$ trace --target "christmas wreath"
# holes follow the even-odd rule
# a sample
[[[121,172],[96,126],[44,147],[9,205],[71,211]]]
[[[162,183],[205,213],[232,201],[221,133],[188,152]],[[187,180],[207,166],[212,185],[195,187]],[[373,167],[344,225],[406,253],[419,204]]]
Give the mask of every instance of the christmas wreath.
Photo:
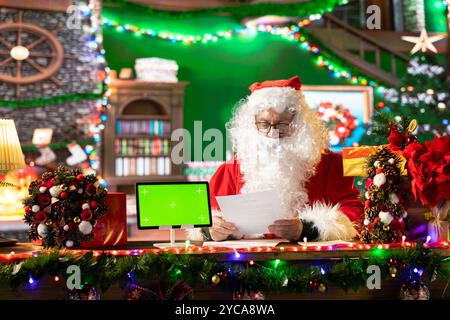
[[[56,246],[69,248],[79,246],[81,242],[93,240],[93,228],[98,218],[107,212],[106,201],[107,190],[102,186],[94,175],[84,175],[81,169],[75,169],[71,170],[60,166],[56,171],[44,173],[41,179],[32,182],[28,189],[29,196],[24,200],[25,212],[24,220],[30,227],[28,234],[29,240],[37,240],[42,239],[43,246],[48,247]]]
[[[341,104],[334,105],[333,103],[329,102],[321,102],[316,112],[318,116],[325,124],[328,130],[329,137],[329,141],[330,145],[335,146],[344,143],[346,138],[350,137],[357,126],[358,125],[358,121],[348,108],[346,108]]]

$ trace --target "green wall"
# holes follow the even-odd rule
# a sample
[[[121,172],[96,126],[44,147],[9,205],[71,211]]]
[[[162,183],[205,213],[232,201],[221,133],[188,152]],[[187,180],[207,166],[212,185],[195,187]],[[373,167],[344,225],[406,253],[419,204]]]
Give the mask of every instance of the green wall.
[[[109,65],[112,69],[119,70],[123,67],[133,67],[135,59],[141,57],[158,57],[176,60],[180,67],[178,79],[190,82],[186,90],[184,123],[186,128],[193,133],[193,121],[203,119],[203,129],[216,128],[223,130],[225,122],[230,118],[233,105],[250,92],[246,89],[252,82],[270,79],[286,78],[296,75],[300,76],[304,84],[348,84],[348,82],[335,78],[326,71],[314,64],[312,54],[298,48],[298,44],[267,34],[262,34],[234,37],[227,40],[220,40],[214,43],[185,45],[181,43],[173,43],[169,41],[140,36],[106,27],[103,31],[106,56]],[[177,32],[184,34],[201,34],[208,30],[222,30],[240,26],[237,22],[228,17],[193,18],[185,20],[175,19],[171,21],[151,18],[143,14],[104,7],[104,16],[113,19],[117,22],[135,24],[136,26],[150,28],[157,31],[162,30]]]
[[[447,26],[446,9],[443,0],[424,0],[425,20],[426,28],[428,32],[447,32]]]

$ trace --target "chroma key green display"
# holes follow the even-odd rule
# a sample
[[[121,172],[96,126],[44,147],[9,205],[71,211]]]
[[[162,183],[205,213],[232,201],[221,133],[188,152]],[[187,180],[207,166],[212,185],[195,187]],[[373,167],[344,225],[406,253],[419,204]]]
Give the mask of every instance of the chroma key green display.
[[[194,182],[164,183],[140,183],[136,184],[137,209],[138,219],[138,228],[142,229],[151,228],[157,228],[165,226],[177,227],[181,227],[189,225],[194,227],[211,226],[211,215],[209,197],[209,188],[207,182]]]

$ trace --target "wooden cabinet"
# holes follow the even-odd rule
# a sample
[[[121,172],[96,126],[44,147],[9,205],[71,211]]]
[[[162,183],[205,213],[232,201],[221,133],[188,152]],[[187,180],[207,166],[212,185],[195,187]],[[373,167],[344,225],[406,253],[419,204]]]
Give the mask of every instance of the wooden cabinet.
[[[134,80],[120,80],[114,79],[109,86],[111,91],[110,100],[110,107],[104,133],[103,164],[103,176],[110,186],[109,190],[115,190],[129,192],[133,191],[135,182],[166,181],[177,181],[184,180],[182,165],[175,165],[171,160],[170,155],[173,145],[171,138],[171,131],[183,127],[184,89],[188,82],[168,83],[157,83]]]

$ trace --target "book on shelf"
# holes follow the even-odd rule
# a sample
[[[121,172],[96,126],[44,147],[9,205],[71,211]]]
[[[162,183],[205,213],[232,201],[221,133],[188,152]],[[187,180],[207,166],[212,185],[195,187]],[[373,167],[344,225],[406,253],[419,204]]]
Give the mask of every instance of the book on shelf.
[[[154,139],[148,138],[117,138],[115,141],[115,151],[116,155],[123,156],[165,156],[169,155],[170,151],[170,143],[168,139],[162,139],[158,138]]]
[[[117,157],[115,160],[115,172],[116,176],[132,176],[167,175],[171,175],[171,164],[170,157]]]
[[[124,135],[143,134],[165,136],[170,135],[170,121],[166,120],[149,119],[143,120],[124,120],[118,119],[117,124],[116,131],[118,135]]]

